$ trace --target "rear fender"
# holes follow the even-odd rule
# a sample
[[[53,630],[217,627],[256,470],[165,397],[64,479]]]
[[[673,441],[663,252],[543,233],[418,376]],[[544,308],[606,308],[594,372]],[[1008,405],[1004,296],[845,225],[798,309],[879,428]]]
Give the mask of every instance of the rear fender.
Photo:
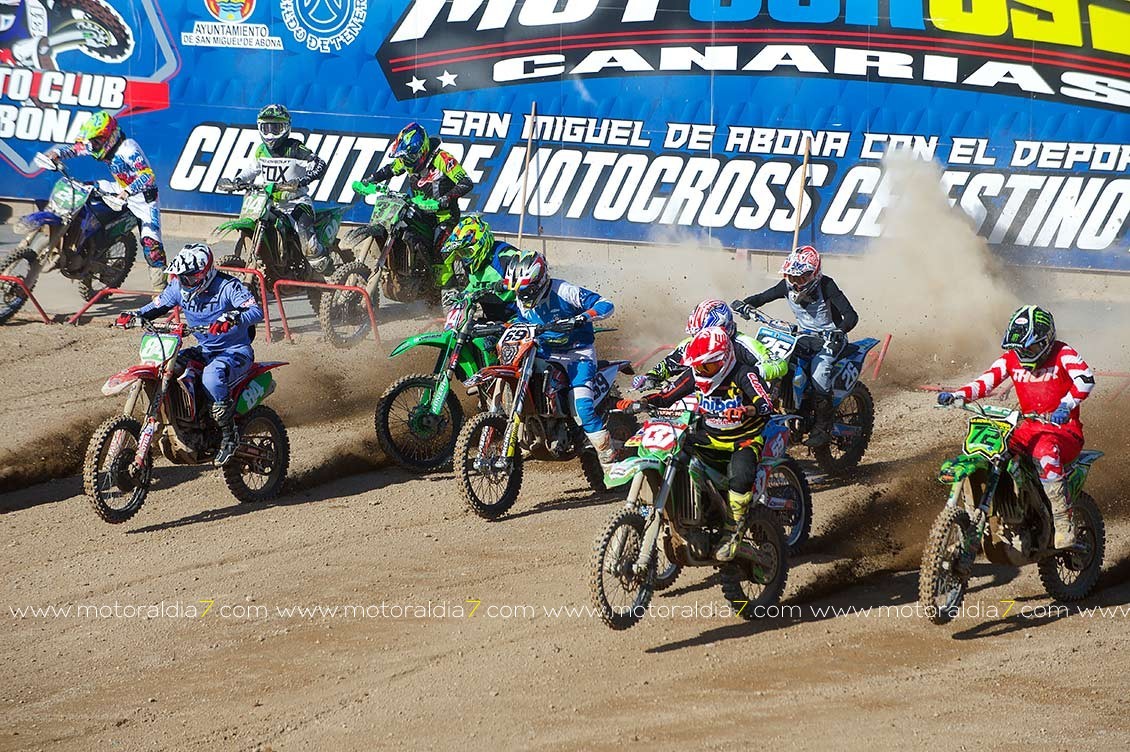
[[[629,483],[638,474],[643,471],[652,470],[662,474],[664,470],[664,463],[658,458],[636,456],[625,459],[610,466],[604,476],[604,481],[607,488],[619,487]]]
[[[121,392],[138,380],[149,380],[156,381],[160,379],[159,366],[148,364],[143,365],[139,364],[130,367],[111,376],[103,386],[101,390],[105,396],[112,396]]]

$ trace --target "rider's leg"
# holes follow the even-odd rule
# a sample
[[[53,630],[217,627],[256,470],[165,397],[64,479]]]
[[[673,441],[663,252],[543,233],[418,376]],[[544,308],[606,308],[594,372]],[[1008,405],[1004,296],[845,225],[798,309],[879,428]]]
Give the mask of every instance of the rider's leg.
[[[140,221],[142,252],[149,269],[149,276],[153,290],[159,294],[168,285],[165,273],[166,257],[161,234],[159,205],[157,199],[146,201],[144,194],[134,194],[127,200],[127,208]]]
[[[729,516],[725,523],[725,530],[727,534],[715,551],[715,559],[721,561],[731,561],[736,555],[741,538],[745,528],[745,520],[752,498],[755,475],[760,458],[763,442],[760,437],[744,444],[732,454],[729,463],[729,473],[730,485],[728,497],[728,508]]]
[[[600,463],[606,468],[616,460],[616,450],[602,414],[597,411],[594,402],[593,383],[597,374],[597,364],[595,350],[591,345],[564,353],[551,355],[549,359],[559,363],[565,367],[570,383],[571,398],[574,415],[597,453]]]
[[[328,252],[319,239],[315,227],[315,216],[313,206],[307,203],[300,203],[294,206],[291,215],[304,252],[310,265],[318,272],[324,275],[332,273],[332,263]]]
[[[1054,546],[1058,549],[1071,547],[1075,542],[1075,528],[1071,501],[1064,475],[1064,466],[1074,460],[1078,455],[1082,447],[1082,442],[1069,432],[1043,430],[1037,434],[1031,444],[1031,453],[1036,463],[1041,484],[1050,503],[1054,526]]]
[[[834,352],[826,346],[813,355],[810,362],[810,372],[814,403],[814,426],[806,442],[808,446],[816,447],[825,445],[831,440],[834,411],[833,398],[834,369],[838,353]]]
[[[230,387],[248,373],[252,362],[252,357],[249,348],[225,351],[216,355],[205,365],[202,376],[203,385],[213,401],[212,415],[221,432],[221,443],[215,459],[216,464],[224,465],[231,459],[238,447],[239,439],[235,423],[235,404],[230,393]]]

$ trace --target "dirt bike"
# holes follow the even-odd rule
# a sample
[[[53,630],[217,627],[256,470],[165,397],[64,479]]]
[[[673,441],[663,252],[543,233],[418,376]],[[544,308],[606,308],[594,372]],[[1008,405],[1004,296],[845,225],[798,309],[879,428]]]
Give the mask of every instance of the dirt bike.
[[[603,621],[614,630],[626,629],[641,621],[655,591],[671,585],[682,566],[719,567],[723,594],[740,618],[753,619],[780,600],[788,575],[788,545],[776,511],[808,499],[810,493],[802,470],[787,454],[790,416],[774,415],[764,430],[765,444],[756,475],[754,494],[735,561],[723,563],[713,559],[713,550],[725,537],[724,523],[728,516],[728,477],[698,458],[688,440],[700,431],[706,414],[692,397],[678,401],[667,411],[648,408],[653,414],[631,441],[639,444],[638,455],[612,465],[605,479],[609,488],[630,484],[626,505],[614,514],[595,542],[590,567],[590,594]],[[664,558],[671,563],[659,572],[657,562]]]
[[[514,505],[521,487],[525,457],[560,462],[579,457],[583,474],[595,492],[605,491],[603,471],[597,455],[570,411],[569,382],[565,370],[558,364],[541,360],[537,355],[537,337],[543,333],[567,331],[573,324],[568,320],[546,326],[529,324],[485,325],[478,330],[482,335],[501,335],[496,346],[500,363],[483,369],[465,384],[494,395],[489,409],[468,420],[458,434],[454,451],[454,462],[463,497],[474,513],[490,521],[500,518]],[[618,373],[633,373],[628,360],[600,361],[592,390],[595,409],[606,416],[606,425],[615,440],[624,441],[635,432],[635,421],[612,409],[619,393],[614,381]],[[508,412],[501,412],[498,402],[512,395]],[[535,363],[545,364],[535,379]]]
[[[176,363],[185,335],[205,331],[208,327],[189,327],[181,323],[157,324],[144,321],[139,353],[141,363],[111,376],[102,388],[103,395],[112,396],[129,390],[123,413],[108,419],[95,430],[88,445],[83,470],[84,489],[94,510],[107,523],[122,523],[134,516],[141,507],[149,491],[152,477],[153,442],[170,463],[194,466],[212,461],[220,445],[220,431],[204,404],[206,396],[198,377],[203,364],[190,362],[180,374]],[[271,370],[287,364],[283,362],[254,363],[247,375],[231,388],[231,397],[237,401],[236,420],[241,442],[232,460],[222,468],[224,479],[233,496],[242,503],[274,499],[285,480],[289,462],[289,442],[286,429],[278,415],[262,402],[276,389]],[[141,422],[132,416],[141,398],[146,409]]]
[[[29,290],[34,288],[42,272],[58,269],[63,276],[77,281],[80,294],[89,301],[100,289],[123,285],[136,257],[138,242],[134,232],[140,222],[126,207],[126,201],[113,194],[103,193],[96,183],[83,182],[72,178],[58,165],[63,175],[54,186],[44,210],[25,215],[17,223],[16,232],[24,238],[0,263],[0,274],[18,277],[23,280]],[[0,281],[0,323],[7,321],[24,305],[27,296],[16,283]],[[49,159],[37,157],[37,165],[55,170],[57,165]]]
[[[287,158],[268,158],[259,160],[264,174],[288,179],[262,183],[226,179],[218,181],[217,189],[222,192],[242,192],[244,196],[239,216],[216,227],[213,235],[222,237],[234,231],[239,234],[233,254],[220,260],[220,266],[252,268],[263,272],[269,295],[275,281],[282,279],[321,282],[327,281],[327,276],[313,268],[304,252],[300,238],[292,220],[281,205],[297,190],[301,161]],[[346,207],[315,210],[315,230],[322,245],[329,253],[331,266],[338,268],[353,257],[340,249],[336,238]],[[323,289],[307,288],[307,297],[316,315],[323,300]],[[250,289],[259,298],[258,282],[254,279],[243,279]],[[323,333],[328,339],[331,334],[323,327]]]
[[[110,4],[94,0],[25,0],[14,10],[9,4],[0,15],[0,64],[43,70],[56,70],[55,56],[68,51],[78,50],[91,57],[106,63],[118,63],[129,57],[134,47],[132,34],[119,13]]]
[[[951,487],[946,505],[931,528],[922,557],[919,582],[919,601],[932,623],[945,624],[959,612],[979,549],[991,563],[1022,566],[1035,563],[1046,593],[1060,602],[1076,601],[1088,597],[1098,580],[1105,550],[1105,526],[1096,503],[1082,488],[1090,467],[1103,453],[1086,449],[1064,472],[1072,502],[1077,541],[1070,549],[1054,549],[1054,529],[1051,508],[1030,457],[1011,453],[1008,440],[1022,418],[1046,421],[1045,417],[1002,407],[972,403],[960,406],[976,416],[970,418],[962,454],[943,463],[937,480]]]
[[[383,449],[396,462],[409,470],[424,471],[439,468],[451,460],[456,440],[464,419],[463,408],[457,396],[451,389],[452,379],[466,383],[483,369],[498,362],[491,338],[480,336],[473,313],[480,297],[494,292],[489,286],[463,292],[452,302],[442,331],[424,333],[405,339],[389,355],[394,357],[417,347],[431,347],[439,349],[433,374],[410,374],[397,379],[382,395],[376,409],[374,421],[376,435]],[[485,398],[485,393],[472,386],[467,392]],[[498,330],[496,325],[487,325],[487,333]]]
[[[860,379],[864,362],[869,351],[878,344],[878,339],[864,338],[845,345],[834,366],[833,391],[834,412],[831,442],[811,450],[821,470],[833,476],[846,474],[856,467],[866,452],[874,427],[874,401],[867,387]],[[802,328],[792,323],[767,316],[750,305],[733,309],[746,319],[755,319],[762,324],[754,337],[774,356],[789,362],[788,374],[773,385],[772,391],[775,404],[783,411],[800,416],[796,439],[800,440],[815,426],[814,395],[809,375],[810,357],[801,354],[797,349],[802,337],[814,337],[826,340],[830,332]]]
[[[379,306],[380,297],[400,302],[426,301],[433,304],[439,304],[441,291],[436,283],[433,267],[441,262],[436,249],[443,243],[436,241],[438,201],[421,196],[389,190],[386,185],[355,181],[351,186],[358,197],[376,196],[368,224],[352,229],[345,238],[354,244],[355,262],[338,270],[332,281],[336,284],[360,286],[366,289],[375,308]],[[371,326],[360,295],[354,292],[336,291],[327,295],[331,306],[325,310],[326,327],[337,331],[335,343],[344,348],[363,340]]]

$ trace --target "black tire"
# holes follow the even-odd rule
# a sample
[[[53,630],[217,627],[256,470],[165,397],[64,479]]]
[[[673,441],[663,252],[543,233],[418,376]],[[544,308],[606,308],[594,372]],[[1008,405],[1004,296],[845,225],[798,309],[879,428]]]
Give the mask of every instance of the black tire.
[[[136,259],[138,248],[137,237],[131,232],[118,237],[107,247],[100,250],[96,256],[97,260],[92,260],[91,265],[100,267],[78,281],[78,290],[84,301],[89,301],[102,289],[120,287],[125,281]],[[121,251],[110,255],[111,251],[119,245],[123,246]]]
[[[836,407],[834,422],[847,424],[859,428],[859,435],[850,439],[832,439],[828,444],[812,449],[815,459],[822,471],[831,476],[845,476],[855,469],[866,452],[874,427],[874,400],[868,388],[861,381],[856,383],[851,393]]]
[[[364,340],[369,332],[371,325],[363,297],[356,292],[328,290],[323,293],[322,300],[318,314],[324,339],[335,347],[342,349],[352,348]],[[329,279],[330,284],[365,286],[372,272],[363,262],[355,261],[343,265],[336,269]],[[374,296],[373,302],[374,312],[379,306],[379,296]]]
[[[487,520],[496,520],[506,514],[516,501],[521,487],[523,471],[523,462],[521,452],[515,452],[508,471],[494,471],[488,476],[475,468],[475,463],[480,457],[480,441],[484,432],[490,431],[487,458],[494,459],[500,457],[505,449],[503,444],[510,420],[509,416],[497,413],[480,413],[466,422],[459,433],[454,452],[454,464],[463,498],[474,513]],[[481,486],[476,481],[492,486],[498,492],[486,497]]]
[[[783,531],[775,514],[764,507],[754,507],[749,513],[747,530],[744,537],[745,542],[753,545],[766,554],[771,563],[764,569],[751,561],[737,560],[722,567],[720,571],[721,587],[724,596],[739,617],[748,621],[759,617],[759,610],[775,605],[779,602],[787,582],[788,572],[788,550]]]
[[[615,630],[623,630],[635,625],[641,620],[653,596],[656,561],[653,556],[648,572],[637,576],[631,569],[638,557],[644,534],[645,521],[638,511],[626,507],[616,512],[594,544],[590,562],[590,594],[593,605],[606,625]],[[621,592],[631,595],[631,603],[627,605],[613,604],[608,588],[616,582]]]
[[[781,510],[771,510],[782,526],[790,556],[794,556],[798,554],[810,537],[813,513],[813,506],[811,490],[804,471],[795,459],[789,457],[784,463],[772,469],[766,484],[768,496],[793,500],[795,509],[791,511]]]
[[[965,510],[955,506],[946,506],[936,519],[929,533],[923,553],[919,578],[919,602],[931,622],[940,625],[948,622],[956,615],[963,601],[969,580],[956,574],[954,564],[960,559],[962,542],[968,537],[971,521]],[[945,599],[939,604],[939,598]]]
[[[29,290],[33,289],[41,267],[36,250],[22,244],[0,260],[0,274],[18,277],[23,280]],[[23,290],[15,283],[0,281],[0,323],[4,323],[14,316],[22,307],[27,299]]]
[[[224,480],[233,496],[241,503],[263,502],[275,498],[279,493],[286,479],[290,455],[290,444],[285,426],[274,410],[265,405],[258,405],[236,421],[240,436],[240,445],[234,456],[223,468]],[[252,457],[248,452],[248,448],[254,448],[264,456]]]
[[[84,491],[95,513],[106,522],[113,524],[123,523],[135,515],[145,501],[152,477],[152,454],[148,455],[144,468],[136,475],[129,472],[140,438],[141,424],[132,417],[121,415],[105,420],[94,432],[88,445],[83,467]],[[124,504],[114,504],[119,499],[124,499]]]
[[[83,23],[96,26],[99,30],[98,39],[88,39],[78,46],[84,53],[104,62],[120,62],[129,56],[134,46],[132,35],[124,21],[111,6],[98,0],[59,0],[59,5],[64,8],[81,11],[86,18],[79,22],[81,27]]]
[[[1041,581],[1048,595],[1060,602],[1071,602],[1081,600],[1091,594],[1099,578],[1105,552],[1105,524],[1100,511],[1092,498],[1084,492],[1080,492],[1073,505],[1073,516],[1076,528],[1077,543],[1082,543],[1085,549],[1082,553],[1065,551],[1040,560],[1037,565]]]
[[[450,383],[442,414],[435,417],[428,408],[437,380],[436,375],[410,374],[394,382],[382,395],[375,410],[374,423],[377,439],[385,453],[397,464],[411,471],[424,472],[439,469],[451,462],[456,442],[464,420],[463,408]],[[403,420],[396,421],[402,430],[393,437],[393,418],[402,411],[395,409],[398,398],[415,393],[420,395],[403,406]]]

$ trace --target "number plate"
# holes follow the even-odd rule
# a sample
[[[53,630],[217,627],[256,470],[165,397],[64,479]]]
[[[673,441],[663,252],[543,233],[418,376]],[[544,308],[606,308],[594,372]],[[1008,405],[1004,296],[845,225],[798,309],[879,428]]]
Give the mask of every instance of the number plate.
[[[675,446],[678,438],[685,428],[685,426],[658,421],[647,421],[641,431],[640,444],[643,449],[654,451],[671,451]]]
[[[990,459],[1000,455],[1005,451],[1008,438],[1013,429],[1012,425],[1006,422],[979,417],[970,419],[968,432],[964,445],[964,451],[968,454],[980,455]]]
[[[155,335],[146,333],[142,336],[139,351],[140,360],[142,364],[148,364],[159,365],[176,353],[180,340],[176,335],[166,334]]]
[[[258,220],[263,214],[268,202],[268,196],[263,192],[255,192],[245,195],[240,212],[240,218],[247,219]]]
[[[77,181],[64,178],[58,181],[53,188],[47,208],[57,214],[64,215],[71,214],[84,204],[90,192],[90,188]]]
[[[788,359],[796,340],[792,335],[769,327],[761,327],[756,336],[757,341],[763,345],[775,359]]]
[[[522,350],[521,346],[524,342],[534,339],[536,334],[536,327],[532,325],[519,325],[510,326],[503,334],[497,345],[500,362],[507,364],[512,364]]]
[[[448,312],[444,327],[444,330],[451,330],[458,329],[462,322],[466,309],[464,303],[457,303]]]
[[[406,205],[405,199],[394,196],[387,196],[376,199],[368,224],[386,227],[391,227],[397,223]]]

